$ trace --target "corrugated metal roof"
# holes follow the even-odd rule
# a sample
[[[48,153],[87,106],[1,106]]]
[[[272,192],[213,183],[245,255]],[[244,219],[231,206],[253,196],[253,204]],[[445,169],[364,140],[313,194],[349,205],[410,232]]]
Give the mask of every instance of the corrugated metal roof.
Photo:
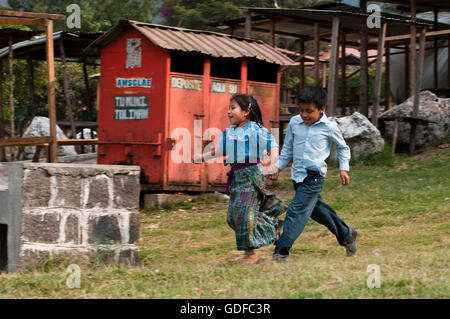
[[[65,51],[67,57],[79,57],[83,56],[83,50],[86,45],[101,35],[100,33],[88,33],[76,32],[58,31],[53,34],[54,43],[61,39],[64,41]],[[32,54],[33,59],[46,59],[46,36],[36,36],[31,40],[27,40],[13,44],[14,58],[24,58],[25,51],[29,49],[33,49]],[[0,48],[0,60],[9,55],[9,47]],[[59,56],[59,45],[54,45],[55,56]],[[92,57],[99,57],[96,55],[89,55]]]
[[[105,46],[127,30],[127,28],[132,27],[138,31],[154,44],[168,50],[178,50],[188,52],[196,52],[214,57],[218,57],[241,58],[241,57],[252,58],[280,65],[295,65],[295,61],[286,56],[262,41],[238,37],[220,33],[201,30],[195,30],[162,25],[145,23],[129,20],[121,20],[118,25],[108,31],[89,46],[86,51],[96,50]]]

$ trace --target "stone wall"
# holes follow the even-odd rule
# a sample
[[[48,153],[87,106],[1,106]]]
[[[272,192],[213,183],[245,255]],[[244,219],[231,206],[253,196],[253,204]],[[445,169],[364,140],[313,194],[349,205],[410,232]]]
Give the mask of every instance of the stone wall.
[[[76,260],[99,260],[107,262],[117,262],[135,265],[139,263],[138,246],[140,221],[139,214],[139,182],[140,168],[136,166],[124,166],[61,164],[25,163],[23,169],[20,234],[20,267],[31,266],[50,258],[62,256]]]

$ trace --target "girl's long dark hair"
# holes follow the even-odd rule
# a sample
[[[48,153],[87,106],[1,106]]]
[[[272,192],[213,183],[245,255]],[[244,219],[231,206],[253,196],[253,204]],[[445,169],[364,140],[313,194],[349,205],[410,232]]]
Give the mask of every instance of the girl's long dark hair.
[[[250,109],[250,113],[249,114],[250,120],[257,123],[258,125],[263,126],[262,115],[262,113],[257,101],[253,96],[245,94],[236,94],[229,100],[232,101],[236,101],[243,111],[246,111]]]

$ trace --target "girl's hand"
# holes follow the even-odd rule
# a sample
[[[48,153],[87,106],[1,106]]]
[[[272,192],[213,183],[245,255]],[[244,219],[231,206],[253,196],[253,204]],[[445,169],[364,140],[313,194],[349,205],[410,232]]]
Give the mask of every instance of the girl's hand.
[[[350,181],[350,178],[347,172],[348,171],[340,171],[340,176],[343,187],[344,186],[348,185]]]

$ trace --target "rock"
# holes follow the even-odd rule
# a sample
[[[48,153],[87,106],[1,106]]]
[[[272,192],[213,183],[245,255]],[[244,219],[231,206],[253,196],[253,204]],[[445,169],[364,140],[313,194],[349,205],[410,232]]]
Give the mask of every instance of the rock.
[[[433,93],[427,90],[420,92],[419,118],[425,119],[432,122],[426,125],[418,124],[416,132],[416,147],[431,146],[436,146],[441,144],[443,138],[447,137],[450,132],[449,128],[450,120],[450,99],[442,99],[438,97]],[[413,97],[409,97],[406,101],[381,114],[379,119],[386,118],[392,119],[396,117],[405,117],[412,116],[413,112]],[[410,124],[405,122],[399,122],[398,131],[398,136],[397,145],[409,145],[410,135]],[[385,138],[392,141],[393,130],[394,126],[394,121],[386,121]]]
[[[363,115],[355,111],[352,115],[338,118],[329,117],[330,121],[334,121],[338,126],[347,144],[351,148],[352,158],[361,158],[369,156],[369,155],[381,152],[384,146],[384,141],[378,129]],[[334,147],[330,155],[332,159],[337,159],[337,154]]]
[[[98,137],[97,132],[88,128],[83,128],[83,137],[81,133],[82,132],[77,133],[76,135],[76,139],[93,139]],[[96,152],[97,150],[97,145],[94,146],[94,147],[90,145],[88,146],[84,145],[86,146],[83,146],[83,152],[87,153],[90,152]],[[92,131],[92,135],[91,133]]]
[[[27,129],[23,135],[23,137],[31,137],[50,136],[50,120],[46,117],[34,117],[30,125]],[[58,156],[62,156],[77,155],[74,146],[62,146],[58,148]],[[25,156],[30,159],[34,157],[35,147],[30,146],[25,148]],[[57,139],[67,139],[62,130],[56,125]],[[45,157],[46,153],[45,150],[41,152],[41,157]]]

